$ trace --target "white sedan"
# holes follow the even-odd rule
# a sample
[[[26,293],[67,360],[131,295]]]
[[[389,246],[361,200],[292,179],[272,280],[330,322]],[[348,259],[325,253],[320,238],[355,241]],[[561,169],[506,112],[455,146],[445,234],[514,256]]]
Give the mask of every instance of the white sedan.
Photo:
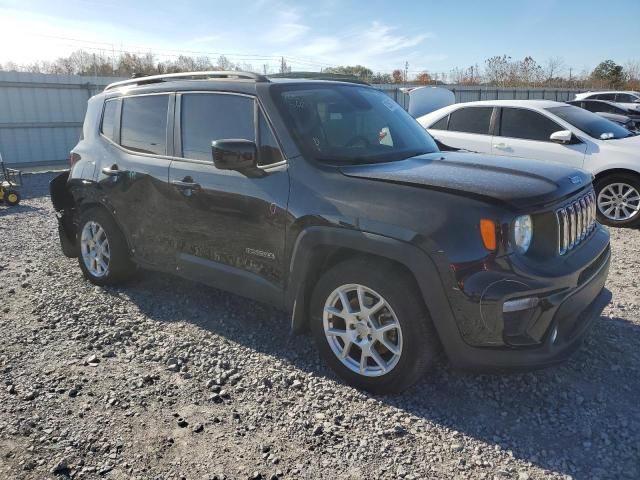
[[[640,136],[636,136],[617,124],[578,107],[558,102],[542,100],[497,100],[453,104],[419,117],[419,121],[435,139],[448,146],[484,153],[517,158],[529,158],[559,162],[586,169],[595,175],[594,186],[596,191],[599,221],[612,226],[640,225]]]
[[[615,103],[625,108],[628,108],[640,112],[640,92],[630,91],[601,91],[599,92],[587,92],[576,94],[575,100],[603,100]]]

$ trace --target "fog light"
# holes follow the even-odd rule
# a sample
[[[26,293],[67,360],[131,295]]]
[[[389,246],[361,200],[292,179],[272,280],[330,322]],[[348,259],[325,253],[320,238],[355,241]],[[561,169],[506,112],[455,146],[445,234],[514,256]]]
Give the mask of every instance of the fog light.
[[[503,312],[505,313],[519,311],[528,309],[533,308],[537,306],[539,302],[539,297],[530,297],[528,298],[523,298],[511,300],[504,302],[503,307]]]

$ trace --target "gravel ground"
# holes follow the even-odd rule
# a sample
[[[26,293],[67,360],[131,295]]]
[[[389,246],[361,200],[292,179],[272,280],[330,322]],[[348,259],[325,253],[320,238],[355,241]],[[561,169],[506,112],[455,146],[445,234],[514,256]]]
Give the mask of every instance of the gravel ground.
[[[149,479],[197,479],[302,478],[306,479],[415,478],[531,479],[548,478],[640,478],[640,414],[637,409],[640,392],[640,230],[612,230],[613,260],[608,287],[615,296],[581,349],[563,366],[533,373],[490,376],[458,372],[444,365],[404,396],[375,397],[345,386],[320,362],[310,337],[290,335],[288,315],[255,302],[170,276],[144,272],[121,288],[97,288],[83,280],[76,261],[61,256],[55,222],[46,187],[50,174],[26,176],[28,198],[17,208],[0,207],[0,374],[0,479],[76,478]]]

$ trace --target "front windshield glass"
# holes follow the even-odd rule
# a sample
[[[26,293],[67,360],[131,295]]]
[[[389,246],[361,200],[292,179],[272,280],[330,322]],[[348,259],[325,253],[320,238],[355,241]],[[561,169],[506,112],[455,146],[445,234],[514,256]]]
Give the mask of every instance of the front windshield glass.
[[[593,113],[578,107],[570,105],[554,107],[546,109],[551,113],[559,117],[595,139],[605,140],[625,138],[633,135],[630,131],[619,125],[611,121]]]
[[[394,161],[408,158],[419,154],[437,152],[438,148],[431,136],[401,107],[385,94],[371,88],[352,85],[322,85],[316,83],[307,85],[276,85],[271,88],[273,98],[298,146],[303,153],[319,161],[331,163],[368,163]]]

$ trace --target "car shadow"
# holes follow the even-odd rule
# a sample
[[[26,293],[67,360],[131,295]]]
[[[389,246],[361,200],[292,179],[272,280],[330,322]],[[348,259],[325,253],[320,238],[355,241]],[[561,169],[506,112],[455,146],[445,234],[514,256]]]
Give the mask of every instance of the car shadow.
[[[468,373],[453,369],[444,362],[415,387],[398,396],[369,396],[435,424],[485,442],[493,448],[511,452],[514,457],[552,471],[580,478],[610,478],[612,465],[624,465],[630,478],[638,478],[637,449],[640,425],[637,403],[640,393],[640,327],[622,318],[603,317],[596,324],[583,345],[565,364],[534,372],[499,375]],[[165,274],[150,274],[142,272],[125,287],[106,290],[112,294],[128,296],[148,317],[160,322],[188,322],[249,348],[289,362],[297,368],[340,381],[326,366],[319,364],[317,351],[310,336],[290,334],[290,316],[284,312],[244,298]],[[635,447],[619,448],[630,443]]]
[[[49,212],[46,208],[32,206],[22,203],[12,206],[8,206],[0,203],[0,217],[2,217],[19,214],[26,213],[34,213],[36,212],[49,214]]]

